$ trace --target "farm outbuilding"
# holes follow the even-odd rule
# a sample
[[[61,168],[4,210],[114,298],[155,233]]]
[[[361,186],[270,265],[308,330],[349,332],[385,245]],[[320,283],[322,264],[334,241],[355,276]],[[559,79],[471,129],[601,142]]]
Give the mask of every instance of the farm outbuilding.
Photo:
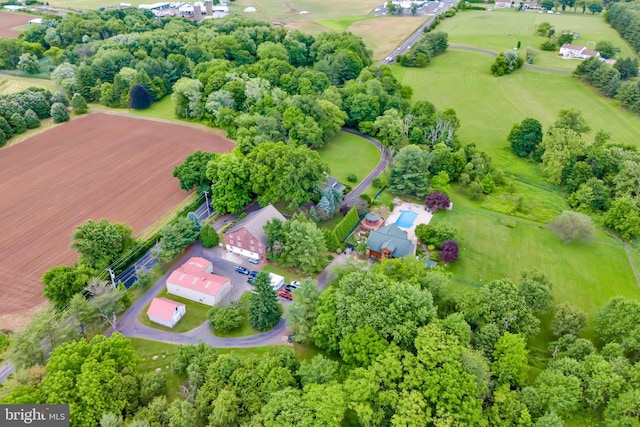
[[[203,258],[193,257],[186,263],[172,272],[166,281],[166,285],[168,293],[211,306],[218,304],[223,297],[230,291],[231,287],[230,279],[225,277],[212,274],[212,263]]]
[[[151,303],[147,311],[147,315],[152,322],[171,328],[173,328],[178,321],[186,314],[186,305],[181,303],[164,298],[154,298]]]

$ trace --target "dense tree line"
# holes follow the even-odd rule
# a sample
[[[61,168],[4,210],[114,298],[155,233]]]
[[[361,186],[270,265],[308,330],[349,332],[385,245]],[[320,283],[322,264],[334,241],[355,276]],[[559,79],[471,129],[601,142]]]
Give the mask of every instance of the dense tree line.
[[[397,60],[400,65],[407,67],[426,67],[431,61],[433,57],[445,52],[448,46],[448,37],[447,33],[439,32],[429,32],[422,35],[418,41],[413,45],[408,53],[398,56]]]
[[[640,83],[637,78],[638,72],[638,59],[625,58],[618,60],[613,67],[607,63],[597,60],[597,58],[591,58],[579,64],[574,73],[582,79],[590,84],[605,96],[618,99],[622,107],[634,113],[640,113]]]
[[[523,157],[530,157],[539,162],[544,176],[553,184],[561,185],[567,190],[569,204],[575,209],[581,212],[596,215],[603,224],[616,231],[625,239],[632,239],[640,234],[640,218],[638,200],[640,193],[640,156],[635,148],[610,141],[610,136],[604,131],[597,132],[593,141],[588,144],[583,135],[591,129],[579,112],[575,110],[562,110],[554,123],[543,136],[541,126],[537,120],[529,118],[514,126],[509,137],[514,152]]]
[[[69,103],[64,94],[60,93],[53,94],[49,91],[45,89],[32,87],[21,91],[9,94],[0,95],[0,146],[4,145],[12,136],[23,133],[27,130],[39,127],[41,120],[51,117],[52,107],[55,103],[64,102]]]
[[[633,47],[636,52],[640,52],[640,35],[638,31],[640,24],[640,5],[633,3],[625,3],[613,2],[609,6],[605,15],[606,20],[613,28],[617,30],[622,37]]]

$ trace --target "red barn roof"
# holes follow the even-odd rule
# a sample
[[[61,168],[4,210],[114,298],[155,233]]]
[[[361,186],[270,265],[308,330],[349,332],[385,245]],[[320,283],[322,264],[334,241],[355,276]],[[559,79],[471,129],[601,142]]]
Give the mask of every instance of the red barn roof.
[[[186,263],[172,272],[166,282],[173,284],[189,289],[213,296],[217,295],[219,291],[230,279],[210,273],[204,271],[212,264],[203,258],[193,257]]]
[[[147,311],[147,315],[158,319],[166,321],[170,321],[174,313],[178,307],[186,305],[181,303],[164,298],[153,298],[148,310]]]

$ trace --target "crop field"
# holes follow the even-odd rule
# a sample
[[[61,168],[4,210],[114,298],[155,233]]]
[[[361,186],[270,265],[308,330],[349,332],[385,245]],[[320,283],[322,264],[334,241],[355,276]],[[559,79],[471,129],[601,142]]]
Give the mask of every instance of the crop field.
[[[172,175],[172,169],[197,149],[213,152],[226,152],[234,147],[232,142],[213,134],[192,128],[154,121],[98,113],[82,117],[0,151],[0,208],[2,244],[0,250],[0,324],[6,325],[4,315],[25,311],[43,302],[40,277],[47,270],[58,265],[72,264],[78,257],[69,247],[73,228],[89,219],[97,220],[104,218],[132,226],[135,235],[154,223],[156,219],[184,199],[187,195]]]
[[[613,296],[640,297],[640,286],[635,279],[631,265],[620,242],[599,231],[591,242],[564,244],[542,224],[531,221],[516,219],[479,208],[477,204],[456,192],[453,197],[454,207],[453,211],[438,213],[431,223],[447,222],[455,226],[459,238],[460,258],[450,267],[457,281],[469,285],[478,286],[496,279],[507,277],[518,280],[522,271],[537,269],[543,271],[553,284],[552,293],[556,303],[571,301],[590,315]],[[500,224],[503,219],[517,223],[514,229]]]
[[[446,19],[436,30],[448,33],[450,44],[455,44],[479,47],[501,52],[515,48],[521,41],[521,56],[529,46],[537,50],[535,65],[557,69],[573,71],[580,61],[574,60],[566,60],[557,56],[557,52],[546,52],[539,49],[540,45],[546,38],[535,35],[535,29],[540,23],[548,22],[555,28],[556,32],[570,31],[582,35],[573,43],[594,48],[597,42],[603,40],[610,40],[615,46],[620,48],[619,57],[635,56],[630,46],[607,24],[602,16],[596,15],[568,12],[560,15],[540,14],[535,11],[519,12],[512,10],[495,10],[491,12],[485,11],[469,11],[457,14],[453,19]]]
[[[0,12],[0,37],[11,38],[17,38],[21,31],[13,28],[27,24],[30,20],[35,18],[36,16],[32,15],[24,14],[13,12]]]

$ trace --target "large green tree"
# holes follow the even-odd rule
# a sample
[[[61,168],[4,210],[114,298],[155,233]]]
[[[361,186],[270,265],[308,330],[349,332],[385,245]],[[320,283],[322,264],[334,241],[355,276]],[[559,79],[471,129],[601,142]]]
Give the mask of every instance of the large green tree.
[[[61,309],[67,305],[74,295],[82,291],[88,283],[92,277],[96,275],[95,271],[83,265],[77,266],[61,266],[55,267],[45,272],[41,280],[45,286],[43,293],[48,300],[53,303],[56,308]]]
[[[275,290],[271,287],[269,275],[263,272],[259,272],[254,281],[255,293],[250,300],[249,307],[249,319],[251,326],[260,331],[265,331],[270,329],[277,325],[282,314],[282,308],[279,303]]]
[[[542,126],[538,120],[531,118],[526,118],[520,123],[514,124],[508,137],[508,141],[510,142],[512,151],[517,155],[521,157],[530,157],[535,152],[542,140]]]
[[[289,306],[286,316],[287,321],[287,325],[293,336],[295,341],[300,342],[308,342],[310,339],[311,330],[316,321],[317,315],[316,306],[318,302],[320,293],[318,290],[316,282],[310,279],[303,279],[299,288],[293,291],[293,302]]]
[[[72,238],[71,248],[77,250],[80,254],[80,262],[89,267],[98,270],[104,269],[116,260],[123,254],[134,246],[135,241],[132,235],[132,229],[124,224],[116,223],[112,223],[105,219],[97,221],[89,220],[75,229]]]
[[[283,252],[281,258],[282,263],[287,266],[296,268],[307,274],[311,274],[319,272],[323,267],[323,254],[327,251],[323,233],[315,223],[298,219],[293,219],[285,224],[285,230]]]
[[[410,145],[401,149],[397,155],[390,175],[389,185],[393,193],[414,195],[418,197],[423,197],[427,195],[429,184],[428,173],[430,164],[433,156],[428,152],[414,145]]]
[[[252,201],[253,195],[251,188],[250,169],[251,165],[242,154],[235,152],[217,156],[207,164],[206,174],[207,178],[212,181],[211,186],[211,204],[217,213],[236,213],[242,210],[243,207]]]
[[[175,167],[173,171],[173,176],[179,179],[180,183],[180,187],[184,190],[190,191],[195,188],[198,193],[211,190],[211,180],[207,178],[206,173],[207,169],[207,165],[217,154],[204,152],[199,150],[188,156],[182,164]]]

